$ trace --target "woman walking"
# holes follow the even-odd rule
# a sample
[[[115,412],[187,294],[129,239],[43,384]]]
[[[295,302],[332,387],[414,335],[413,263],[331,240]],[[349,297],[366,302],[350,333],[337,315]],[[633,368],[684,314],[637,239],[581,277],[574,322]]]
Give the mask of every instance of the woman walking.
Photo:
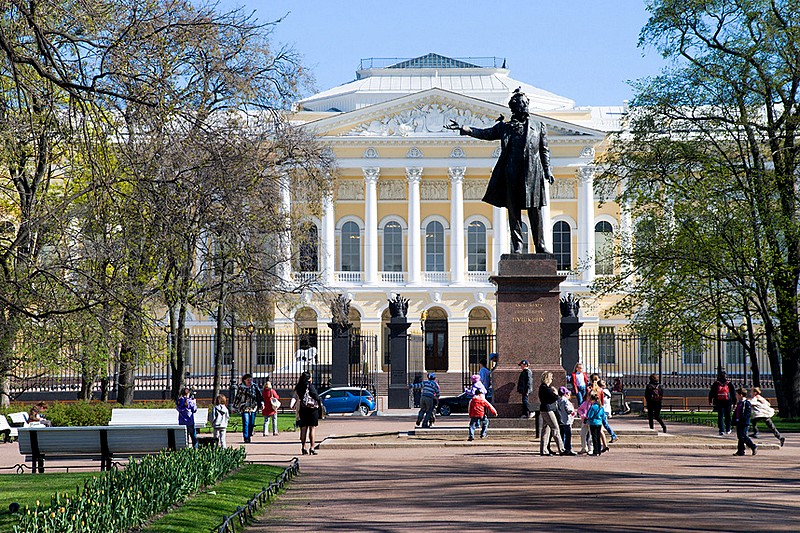
[[[242,419],[244,443],[250,443],[253,435],[256,416],[257,412],[261,406],[262,400],[262,394],[260,389],[253,381],[252,374],[247,373],[242,376],[242,380],[237,389],[234,404],[235,409],[241,414]]]
[[[278,436],[278,414],[277,410],[280,406],[279,396],[277,392],[273,389],[270,381],[267,381],[262,392],[263,402],[262,412],[264,419],[263,436],[269,435],[269,425],[272,424],[272,436]]]
[[[294,390],[294,394],[292,400],[292,404],[296,407],[297,417],[297,424],[300,429],[301,451],[303,455],[311,454],[316,456],[317,452],[315,448],[315,430],[318,425],[319,415],[320,398],[317,391],[311,381],[309,372],[303,372],[300,376]],[[306,448],[306,442],[307,438],[309,443],[309,449]]]
[[[771,419],[775,412],[768,400],[761,395],[761,389],[758,387],[753,387],[751,393],[751,436],[758,439],[758,422],[763,421],[767,427],[771,430],[773,434],[780,442],[780,446],[783,447],[785,439],[777,429]]]
[[[649,382],[645,390],[645,398],[649,424],[650,429],[654,429],[654,420],[660,424],[664,433],[666,433],[667,429],[665,424],[661,417],[660,413],[662,408],[663,394],[663,389],[661,386],[657,375],[654,373],[649,376]]]

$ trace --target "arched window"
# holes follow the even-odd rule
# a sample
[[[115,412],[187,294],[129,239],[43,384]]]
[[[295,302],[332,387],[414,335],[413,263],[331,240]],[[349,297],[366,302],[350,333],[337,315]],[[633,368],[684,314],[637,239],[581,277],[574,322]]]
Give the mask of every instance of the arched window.
[[[389,272],[402,272],[403,268],[403,254],[402,229],[399,223],[395,221],[391,221],[385,224],[383,231],[383,270]]]
[[[471,272],[486,272],[486,255],[487,251],[486,238],[486,227],[481,221],[472,221],[467,228],[467,269]]]
[[[445,272],[444,236],[444,229],[441,223],[437,221],[432,221],[426,226],[425,241],[425,263],[426,271],[435,272]]]
[[[567,270],[571,269],[571,229],[569,223],[562,221],[557,221],[553,227],[553,251],[557,261],[557,270]]]
[[[299,271],[304,272],[318,272],[319,268],[319,262],[318,247],[319,243],[318,236],[318,228],[312,223],[308,223],[301,228],[299,246]]]
[[[595,273],[598,275],[609,275],[613,274],[613,227],[608,221],[599,221],[595,227]]]
[[[521,253],[525,254],[529,253],[529,234],[528,225],[523,221],[521,221],[521,234],[522,238],[521,247]]]
[[[355,222],[349,221],[342,226],[341,235],[341,271],[357,272],[361,270],[361,236],[359,227]]]

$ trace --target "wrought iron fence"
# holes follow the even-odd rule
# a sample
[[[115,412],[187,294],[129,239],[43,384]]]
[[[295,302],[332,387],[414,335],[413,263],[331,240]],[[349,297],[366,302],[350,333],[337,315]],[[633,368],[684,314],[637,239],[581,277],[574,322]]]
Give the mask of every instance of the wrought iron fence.
[[[301,373],[306,370],[311,372],[313,382],[320,387],[329,386],[331,377],[332,354],[330,334],[313,336],[250,333],[223,337],[221,385],[224,390],[239,382],[241,375],[251,373],[260,385],[269,377],[275,389],[290,389],[294,387]],[[46,371],[19,367],[11,383],[11,393],[14,398],[25,392],[77,392],[85,378],[79,370],[66,364]],[[198,391],[212,390],[214,377],[216,336],[212,335],[194,335],[186,338],[184,348],[186,385]],[[377,347],[377,335],[350,335],[350,350],[348,364],[349,385],[366,387],[375,390],[376,375],[380,370]],[[149,359],[138,361],[135,368],[135,387],[137,391],[151,391],[164,392],[167,398],[171,387],[171,370],[165,344],[164,352]],[[104,387],[115,392],[120,364],[116,362],[108,367],[108,374],[98,372],[89,375],[92,382],[91,390],[97,394]]]
[[[471,385],[470,375],[478,374],[480,369],[480,363],[483,359],[488,364],[491,355],[496,352],[496,335],[482,334],[467,335],[462,337],[462,367],[464,371],[462,375],[462,386],[467,387]]]

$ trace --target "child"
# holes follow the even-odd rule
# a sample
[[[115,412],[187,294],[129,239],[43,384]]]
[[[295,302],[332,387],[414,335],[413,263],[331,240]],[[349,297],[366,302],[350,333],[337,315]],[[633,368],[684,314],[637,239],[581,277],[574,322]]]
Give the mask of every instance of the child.
[[[495,408],[489,402],[485,400],[483,391],[477,390],[470,401],[469,408],[470,421],[469,426],[469,434],[468,441],[474,441],[474,432],[480,423],[481,429],[480,438],[485,438],[487,433],[488,425],[489,424],[487,411],[491,413],[495,416],[498,414]]]
[[[587,387],[589,385],[588,381],[588,377],[584,371],[582,363],[578,362],[574,368],[574,372],[571,374],[570,379],[579,405],[583,403],[586,395]]]
[[[580,434],[581,438],[581,449],[578,454],[593,453],[593,447],[590,435],[590,431],[587,416],[588,412],[592,405],[592,403],[589,396],[586,396],[583,402],[578,406],[577,413],[581,420],[581,430]]]
[[[608,420],[611,416],[611,393],[604,380],[599,380],[599,387],[602,392],[601,396],[603,409],[604,409],[606,416],[603,423],[604,427],[611,437],[611,443],[614,443],[618,438],[618,437],[609,424]]]
[[[191,391],[187,386],[182,389],[181,395],[176,402],[176,408],[178,412],[178,423],[187,427],[187,433],[192,443],[193,447],[197,448],[197,436],[194,417],[194,414],[197,410],[197,405],[195,399],[191,395]]]
[[[737,431],[737,452],[733,455],[740,456],[745,455],[745,445],[751,449],[752,455],[757,454],[757,447],[747,434],[750,423],[752,408],[750,401],[747,400],[747,390],[740,387],[736,391],[738,401],[735,408],[733,418]]]
[[[465,392],[469,393],[469,394],[474,396],[477,391],[481,392],[485,395],[487,394],[487,390],[481,380],[480,375],[476,374],[471,376],[471,385],[465,388]]]
[[[563,386],[559,388],[559,397],[557,401],[557,407],[556,414],[559,424],[559,428],[565,451],[564,455],[577,455],[572,451],[571,442],[571,428],[574,418],[575,409],[570,400],[570,392],[567,388]]]
[[[590,397],[592,404],[587,413],[587,418],[592,439],[593,451],[591,455],[598,456],[607,449],[602,446],[601,441],[601,435],[603,423],[607,417],[599,398],[596,394],[591,394]]]
[[[262,391],[263,403],[262,413],[264,417],[263,437],[269,434],[268,428],[271,421],[273,437],[278,435],[278,414],[277,410],[280,406],[279,395],[272,387],[270,381],[267,381]]]
[[[773,434],[780,442],[780,446],[783,447],[786,439],[780,433],[772,422],[771,418],[775,413],[768,400],[761,395],[761,389],[758,387],[753,387],[751,393],[752,418],[751,423],[752,432],[750,436],[754,438],[758,438],[758,431],[757,422],[764,421],[767,427],[771,430]]]
[[[224,395],[220,394],[215,399],[214,407],[209,412],[209,421],[213,428],[213,434],[222,448],[226,448],[226,435],[230,414],[226,405],[228,401]]]

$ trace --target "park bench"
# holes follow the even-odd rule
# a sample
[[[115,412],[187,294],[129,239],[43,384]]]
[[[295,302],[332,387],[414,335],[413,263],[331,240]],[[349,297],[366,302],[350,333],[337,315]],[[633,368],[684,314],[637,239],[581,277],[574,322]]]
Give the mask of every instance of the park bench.
[[[20,428],[18,440],[20,453],[30,460],[33,473],[44,473],[44,460],[57,459],[84,459],[101,460],[101,470],[110,470],[115,458],[124,458],[154,454],[164,450],[175,450],[187,447],[187,436],[186,427],[174,424],[168,425],[55,427],[38,427]]]
[[[2,435],[4,442],[10,442],[14,440],[18,437],[18,428],[11,426],[4,415],[0,415],[0,435]]]
[[[176,410],[172,409],[112,409],[112,415],[108,426],[120,426],[143,425],[153,426],[170,425],[178,425],[178,414]],[[202,428],[207,424],[208,408],[199,408],[194,416],[196,429]]]

